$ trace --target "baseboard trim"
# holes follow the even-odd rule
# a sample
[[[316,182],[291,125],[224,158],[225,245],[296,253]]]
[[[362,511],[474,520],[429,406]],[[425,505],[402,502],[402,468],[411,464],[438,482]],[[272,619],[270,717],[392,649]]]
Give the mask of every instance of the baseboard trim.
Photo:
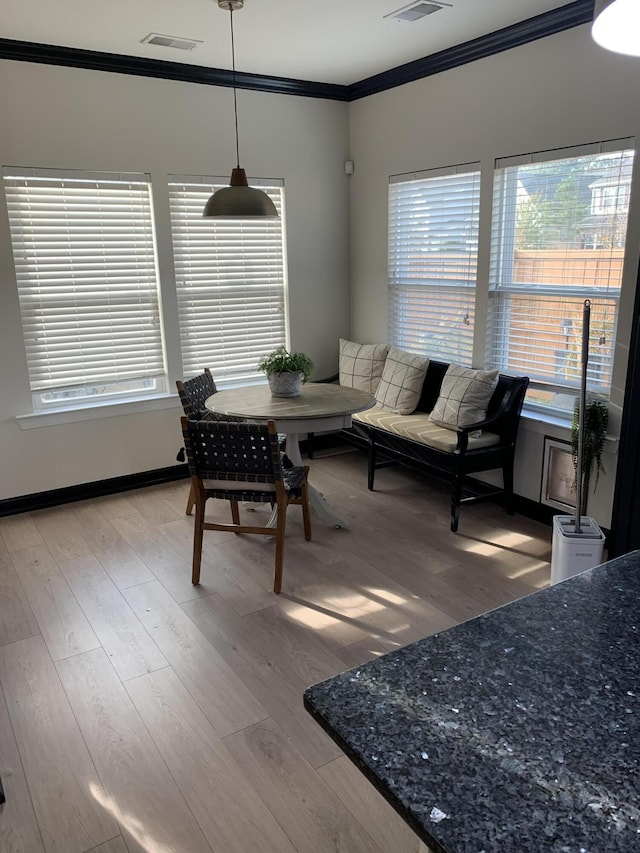
[[[89,499],[133,490],[144,487],[177,481],[189,477],[187,464],[182,464],[84,484],[12,498],[0,500],[0,517],[3,517]],[[553,518],[559,512],[548,506],[516,494],[514,498],[514,510],[524,516],[551,526]],[[314,445],[315,450],[327,449],[345,443],[344,433],[335,432],[315,436]],[[608,541],[611,531],[601,527]],[[300,450],[305,451],[306,442],[302,441]]]
[[[539,521],[550,526],[553,524],[553,517],[557,515],[574,515],[573,511],[568,510],[564,512],[560,512],[559,510],[527,498],[515,494],[514,499],[514,507],[517,512],[536,521]],[[605,547],[608,547],[611,532],[609,528],[599,525],[605,537]]]
[[[188,478],[188,466],[183,464],[88,483],[12,498],[0,500],[0,517],[7,516],[113,494]]]
[[[552,525],[553,516],[558,514],[558,510],[517,494],[514,494],[514,511],[533,520]]]
[[[558,510],[546,505],[520,495],[514,494],[514,508],[515,512],[533,520],[552,526],[554,516],[559,514]],[[313,445],[315,451],[346,443],[350,444],[366,453],[366,442],[358,437],[346,431],[320,434],[315,435]],[[439,476],[435,470],[428,475],[437,479],[442,483],[448,483],[446,476]],[[493,487],[489,485],[477,480],[480,490],[485,486],[490,491]],[[391,464],[403,464],[401,459],[392,459]],[[601,528],[608,539],[609,532],[606,528]],[[306,442],[301,442],[301,447],[304,453]],[[412,468],[411,463],[406,466]]]

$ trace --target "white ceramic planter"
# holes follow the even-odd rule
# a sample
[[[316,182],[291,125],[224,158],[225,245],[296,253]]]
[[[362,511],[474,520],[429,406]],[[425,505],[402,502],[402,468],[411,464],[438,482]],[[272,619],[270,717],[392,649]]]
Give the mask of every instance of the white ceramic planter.
[[[298,371],[294,372],[290,371],[288,372],[272,373],[268,378],[268,380],[272,396],[281,397],[294,397],[299,395],[302,384],[303,374]]]

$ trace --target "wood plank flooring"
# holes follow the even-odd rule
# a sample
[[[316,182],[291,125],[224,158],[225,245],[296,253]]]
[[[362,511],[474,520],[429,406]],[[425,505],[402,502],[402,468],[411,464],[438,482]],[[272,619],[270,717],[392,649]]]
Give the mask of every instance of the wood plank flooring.
[[[330,452],[311,461],[311,479],[340,514],[349,520],[349,529],[337,530],[312,519],[312,542],[305,542],[298,508],[289,509],[282,595],[272,595],[273,539],[205,532],[201,586],[190,585],[193,519],[184,515],[189,483],[183,481],[0,520],[0,771],[8,802],[0,808],[1,853],[387,853],[428,853],[427,849],[302,708],[304,687],[548,585],[551,529],[489,503],[462,509],[459,534],[450,532],[446,488],[401,468],[380,471],[373,494],[366,489],[366,460],[360,451]],[[210,501],[209,517],[227,519],[228,505]]]

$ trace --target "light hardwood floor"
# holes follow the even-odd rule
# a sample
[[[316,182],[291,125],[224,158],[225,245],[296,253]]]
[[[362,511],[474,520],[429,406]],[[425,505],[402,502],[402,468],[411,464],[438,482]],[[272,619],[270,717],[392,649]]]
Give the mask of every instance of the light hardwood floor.
[[[360,452],[336,450],[311,461],[311,479],[350,524],[350,530],[334,530],[313,519],[313,541],[305,543],[297,507],[289,509],[282,595],[272,594],[273,540],[205,532],[201,586],[190,585],[193,519],[185,516],[187,481],[0,519],[0,771],[8,801],[0,810],[1,853],[424,853],[427,849],[301,707],[304,687],[548,585],[551,528],[519,516],[510,517],[492,503],[462,508],[459,534],[450,534],[447,489],[398,467],[379,472],[374,494],[366,490],[366,460]],[[208,513],[227,518],[228,505],[211,500]]]

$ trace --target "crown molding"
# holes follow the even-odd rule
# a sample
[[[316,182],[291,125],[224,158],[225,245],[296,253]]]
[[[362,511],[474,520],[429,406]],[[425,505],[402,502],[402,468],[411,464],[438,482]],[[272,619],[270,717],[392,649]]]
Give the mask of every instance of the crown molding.
[[[470,63],[475,61],[575,27],[592,21],[593,16],[594,0],[575,0],[577,1],[478,38],[365,79],[349,86],[349,102]]]
[[[594,0],[576,0],[574,2],[454,47],[386,71],[347,86],[240,72],[236,72],[236,86],[242,89],[350,102],[469,63],[590,22],[593,18]],[[232,71],[188,64],[0,38],[0,58],[165,79],[208,85],[233,87]]]
[[[157,78],[215,86],[234,87],[232,71],[189,64],[150,59],[146,58],[0,38],[0,59],[6,59]],[[348,100],[348,87],[339,85],[248,73],[236,71],[236,88],[267,92],[344,101]]]

